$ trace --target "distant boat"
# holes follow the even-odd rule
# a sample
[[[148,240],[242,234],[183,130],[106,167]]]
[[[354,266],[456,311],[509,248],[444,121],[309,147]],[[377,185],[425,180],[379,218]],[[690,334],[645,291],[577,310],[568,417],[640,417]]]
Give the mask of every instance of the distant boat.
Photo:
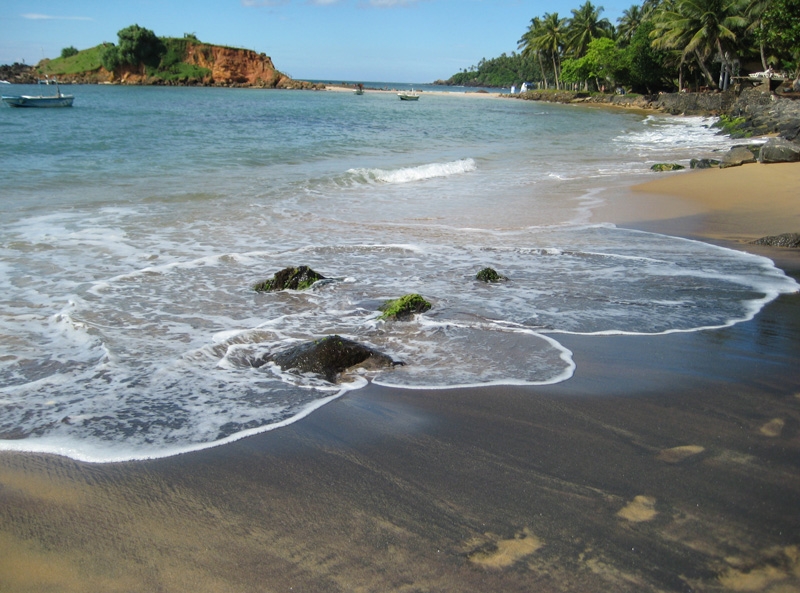
[[[399,99],[405,101],[417,101],[420,97],[419,93],[415,92],[412,87],[411,92],[399,92],[398,95]]]
[[[38,80],[39,86],[49,86],[55,83],[56,91],[55,95],[32,95],[2,96],[2,101],[12,107],[72,107],[75,96],[62,94],[58,85],[57,80],[47,78],[44,80]]]

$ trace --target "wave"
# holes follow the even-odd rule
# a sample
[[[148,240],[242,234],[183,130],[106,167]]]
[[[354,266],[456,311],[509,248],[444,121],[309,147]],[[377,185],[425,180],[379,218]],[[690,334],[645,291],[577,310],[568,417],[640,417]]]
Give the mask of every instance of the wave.
[[[691,151],[697,154],[709,152],[725,151],[741,141],[724,134],[712,126],[718,118],[697,116],[683,116],[649,115],[643,122],[641,127],[615,137],[612,141],[625,152],[633,151],[648,156],[648,162],[655,162],[658,158],[676,155],[685,156],[686,151]],[[753,140],[754,144],[764,140]]]
[[[477,165],[472,157],[444,163],[432,163],[411,167],[389,170],[377,168],[356,168],[347,170],[347,176],[352,180],[362,183],[373,183],[400,184],[459,175],[477,170]]]

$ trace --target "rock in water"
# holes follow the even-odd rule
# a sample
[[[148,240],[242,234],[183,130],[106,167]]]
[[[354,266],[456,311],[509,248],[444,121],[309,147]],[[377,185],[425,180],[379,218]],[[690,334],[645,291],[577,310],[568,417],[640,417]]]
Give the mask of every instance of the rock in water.
[[[323,376],[328,382],[335,382],[338,374],[352,367],[359,365],[374,369],[401,365],[405,363],[394,360],[389,356],[362,344],[336,335],[332,335],[315,341],[301,344],[274,355],[271,360],[284,370],[290,370],[295,369],[303,373],[313,373]]]
[[[394,300],[388,301],[378,309],[383,312],[380,318],[384,320],[389,319],[402,320],[407,320],[412,317],[415,313],[421,313],[431,309],[432,305],[418,294],[412,293]]]
[[[266,292],[285,290],[304,290],[311,287],[314,283],[326,278],[307,266],[300,266],[298,267],[288,267],[278,272],[270,279],[258,283],[253,287],[257,291],[268,291]]]
[[[487,267],[479,271],[476,275],[476,279],[488,283],[499,282],[507,280],[507,278],[496,271],[491,267]]]

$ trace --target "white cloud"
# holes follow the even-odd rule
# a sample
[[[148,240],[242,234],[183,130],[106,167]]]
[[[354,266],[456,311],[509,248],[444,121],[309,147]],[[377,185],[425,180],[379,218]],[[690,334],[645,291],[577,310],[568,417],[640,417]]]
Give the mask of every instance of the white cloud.
[[[57,16],[33,13],[27,13],[20,15],[23,18],[31,20],[74,20],[89,21],[94,19],[89,17],[73,16]]]

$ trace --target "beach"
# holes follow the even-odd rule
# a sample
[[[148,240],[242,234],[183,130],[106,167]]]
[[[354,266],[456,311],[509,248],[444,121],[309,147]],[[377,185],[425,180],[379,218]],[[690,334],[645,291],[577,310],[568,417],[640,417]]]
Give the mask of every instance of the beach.
[[[292,425],[213,448],[152,461],[88,464],[53,455],[0,451],[0,591],[328,592],[381,591],[485,592],[490,591],[800,591],[800,348],[800,294],[785,294],[772,301],[753,320],[722,329],[657,336],[560,336],[559,341],[576,354],[574,377],[554,385],[410,391],[372,385],[349,393]],[[738,168],[659,175],[656,180],[607,198],[593,221],[707,241],[769,257],[791,276],[800,277],[800,253],[746,244],[759,236],[799,231],[798,165],[749,165]]]

